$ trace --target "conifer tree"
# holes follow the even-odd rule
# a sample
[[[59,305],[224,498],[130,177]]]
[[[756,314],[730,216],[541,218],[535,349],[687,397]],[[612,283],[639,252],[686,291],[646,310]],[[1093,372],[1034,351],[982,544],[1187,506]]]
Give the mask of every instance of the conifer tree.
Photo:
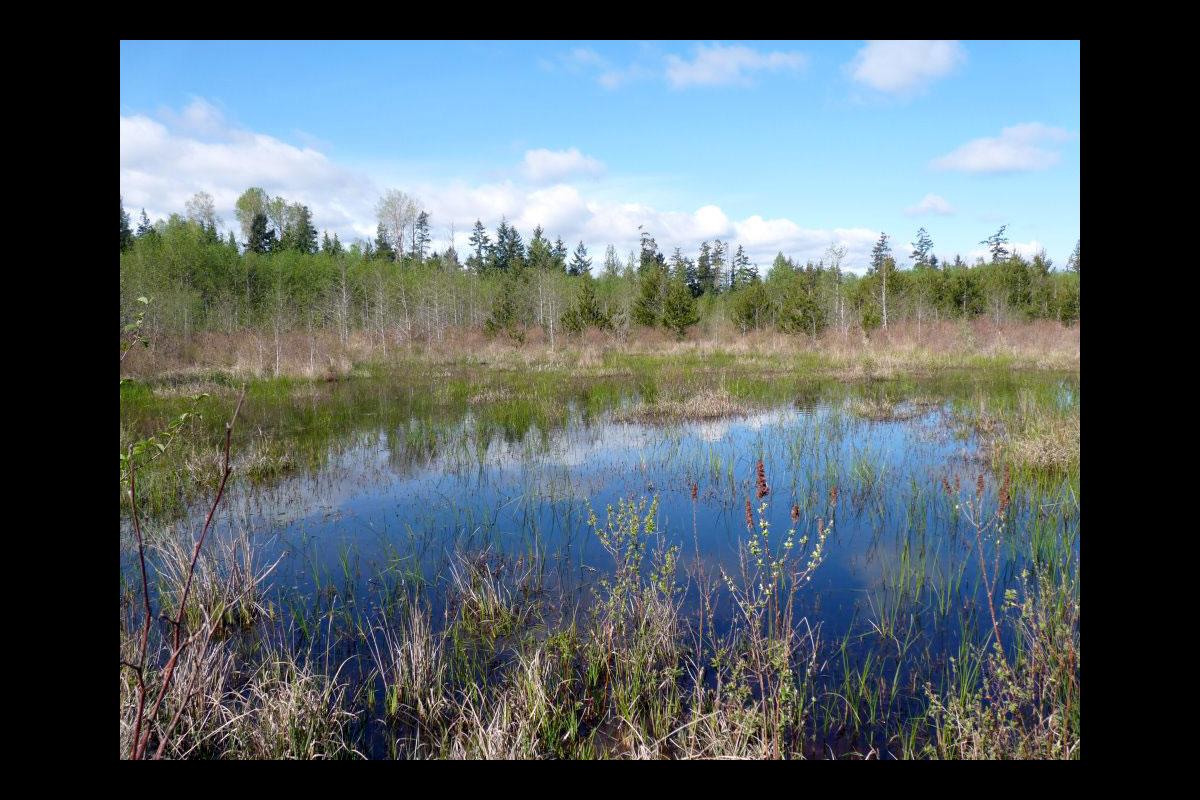
[[[426,257],[426,253],[431,242],[429,214],[425,211],[421,211],[418,215],[414,224],[413,231],[413,245],[411,251],[419,263],[423,262]]]
[[[639,294],[634,303],[632,311],[633,322],[639,325],[650,327],[656,326],[660,321],[662,308],[663,269],[658,264],[650,263],[639,277]]]
[[[551,254],[555,269],[561,272],[567,270],[567,249],[560,236],[557,238],[555,243],[551,250]]]
[[[490,241],[485,229],[480,220],[477,219],[471,235],[468,240],[474,252],[468,259],[468,266],[478,273],[483,272],[488,261],[485,257],[490,247]]]
[[[932,254],[933,242],[926,229],[922,227],[918,230],[913,250],[911,256],[915,266],[932,266],[931,260]]]
[[[391,237],[382,222],[377,225],[377,234],[373,248],[373,258],[388,261],[396,261],[396,255],[391,243]]]
[[[590,274],[591,259],[588,256],[586,248],[581,240],[574,252],[568,271],[571,276],[578,276],[586,273]]]
[[[123,198],[120,207],[120,252],[124,252],[132,244],[133,238],[133,232],[130,226],[130,218],[123,206]]]
[[[663,305],[662,317],[664,326],[675,332],[677,339],[681,340],[684,336],[687,328],[697,323],[699,319],[695,299],[683,280],[674,277],[669,283]]]

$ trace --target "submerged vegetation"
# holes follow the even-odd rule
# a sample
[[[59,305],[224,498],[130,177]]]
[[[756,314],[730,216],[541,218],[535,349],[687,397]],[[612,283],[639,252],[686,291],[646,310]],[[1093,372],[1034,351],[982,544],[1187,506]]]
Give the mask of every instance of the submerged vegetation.
[[[127,451],[178,421],[153,458],[137,458],[123,486],[123,526],[132,556],[122,573],[121,757],[212,758],[1079,758],[1078,385],[1068,374],[1011,372],[1008,365],[846,382],[812,367],[772,373],[731,360],[608,354],[587,368],[509,372],[448,364],[433,374],[362,364],[362,377],[336,382],[284,378],[251,380],[242,399],[232,375],[213,372],[122,383],[122,448]],[[529,508],[577,508],[578,545],[480,535],[453,501],[385,538],[386,548],[370,560],[345,547],[310,567],[294,546],[274,550],[237,507],[295,475],[331,469],[372,430],[386,431],[392,468],[440,472],[483,468],[500,448],[523,447]],[[594,492],[536,466],[563,430],[621,419],[650,428],[640,459],[649,476],[592,511]],[[921,425],[944,413],[928,435],[977,437],[984,463],[944,464],[931,489],[922,488],[869,448],[845,450],[850,426]],[[761,439],[758,453],[685,455],[674,442],[682,426],[757,419],[781,406],[828,410]],[[848,619],[835,609],[829,557],[842,538],[871,519],[872,541],[889,552]],[[222,508],[210,536],[190,508]],[[713,530],[729,530],[730,543],[713,550]]]

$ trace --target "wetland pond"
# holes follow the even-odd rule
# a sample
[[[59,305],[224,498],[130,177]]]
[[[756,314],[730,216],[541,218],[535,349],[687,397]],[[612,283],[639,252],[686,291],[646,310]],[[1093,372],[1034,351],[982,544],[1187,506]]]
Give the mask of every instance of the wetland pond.
[[[675,550],[681,614],[698,618],[703,607],[717,631],[729,626],[738,606],[720,592],[706,607],[700,588],[739,574],[739,556],[750,540],[747,503],[753,504],[755,529],[765,520],[775,544],[793,528],[811,550],[819,523],[830,524],[823,560],[794,595],[795,613],[820,642],[814,704],[852,706],[849,683],[886,682],[896,729],[920,706],[924,681],[947,686],[951,659],[987,642],[992,630],[980,567],[996,558],[996,603],[1039,558],[1061,571],[1078,572],[1078,466],[1059,472],[1015,470],[1006,493],[1007,521],[999,541],[980,541],[963,508],[982,484],[982,515],[998,507],[1004,477],[979,420],[1078,414],[1078,375],[1012,375],[1002,372],[937,379],[832,383],[771,376],[719,376],[672,387],[642,376],[615,379],[497,378],[479,383],[470,375],[431,374],[418,378],[358,378],[340,385],[296,384],[248,398],[233,450],[250,453],[270,440],[274,459],[288,467],[256,481],[232,479],[211,534],[214,542],[248,537],[257,568],[275,565],[261,587],[272,625],[297,648],[343,666],[342,677],[368,676],[371,630],[414,598],[430,611],[434,627],[445,627],[454,616],[453,573],[465,563],[482,564],[525,596],[540,597],[540,635],[587,615],[601,586],[613,576],[613,559],[588,523],[591,510],[603,526],[607,508],[624,500],[659,499],[648,552]],[[208,506],[201,498],[161,528],[197,533]],[[730,400],[734,413],[707,412],[695,398],[707,392]],[[136,554],[122,547],[122,587],[136,584]],[[675,416],[642,413],[665,403],[678,397]],[[158,421],[145,401],[139,424],[150,431]],[[227,390],[207,414],[217,420],[230,403]],[[818,738],[833,753],[837,727],[829,725]],[[755,468],[761,459],[769,492],[760,498]],[[843,749],[867,748],[868,732]]]

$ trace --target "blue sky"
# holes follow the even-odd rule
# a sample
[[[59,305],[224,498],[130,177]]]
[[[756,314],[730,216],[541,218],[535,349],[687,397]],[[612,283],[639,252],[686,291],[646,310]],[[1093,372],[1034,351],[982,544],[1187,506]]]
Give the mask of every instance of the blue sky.
[[[929,229],[940,257],[983,253],[978,242],[1006,223],[1011,241],[1028,255],[1042,247],[1061,268],[1079,236],[1079,42],[602,42],[183,42],[124,42],[121,46],[121,193],[135,218],[143,206],[152,219],[180,211],[194,192],[209,191],[225,224],[234,227],[233,202],[243,189],[256,185],[313,208],[316,224],[348,241],[375,234],[374,201],[392,187],[415,196],[432,215],[435,248],[445,247],[452,224],[460,251],[476,217],[493,230],[503,214],[528,238],[536,224],[573,245],[582,238],[597,261],[611,242],[624,258],[644,224],[668,256],[676,245],[693,257],[702,238],[742,243],[753,260],[766,266],[777,252],[816,261],[833,242],[847,246],[849,267],[862,269],[872,241],[884,230],[905,259],[918,226]]]

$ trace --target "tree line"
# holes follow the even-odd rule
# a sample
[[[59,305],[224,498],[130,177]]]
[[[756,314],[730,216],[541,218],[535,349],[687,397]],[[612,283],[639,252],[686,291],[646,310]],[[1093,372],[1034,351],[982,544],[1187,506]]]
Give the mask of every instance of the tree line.
[[[930,234],[923,228],[916,233],[911,268],[899,268],[887,233],[876,242],[864,275],[846,269],[846,248],[832,245],[818,262],[801,263],[779,252],[764,276],[739,245],[719,240],[701,242],[694,258],[677,247],[667,259],[649,231],[640,229],[639,247],[622,259],[610,244],[597,267],[582,240],[572,251],[559,236],[552,242],[539,225],[526,243],[518,229],[503,219],[493,233],[476,220],[463,255],[450,244],[440,252],[432,249],[431,216],[416,199],[394,189],[378,200],[376,237],[347,244],[326,232],[319,236],[308,207],[251,187],[234,205],[240,242],[233,229],[221,238],[212,197],[201,191],[182,210],[152,224],[143,209],[136,228],[122,201],[120,239],[122,322],[145,310],[137,297],[155,298],[146,320],[149,331],[186,338],[196,331],[256,328],[280,336],[288,330],[335,330],[344,342],[355,330],[370,333],[383,347],[412,338],[440,342],[451,329],[474,329],[522,340],[531,329],[540,328],[551,341],[589,329],[626,331],[635,326],[663,327],[682,338],[690,327],[726,320],[742,333],[766,328],[815,337],[827,330],[874,330],[902,320],[929,321],[987,316],[998,322],[1046,318],[1070,325],[1079,320],[1079,245],[1061,270],[1041,252],[1028,259],[1009,250],[1004,226],[984,241],[991,259],[938,261]]]

